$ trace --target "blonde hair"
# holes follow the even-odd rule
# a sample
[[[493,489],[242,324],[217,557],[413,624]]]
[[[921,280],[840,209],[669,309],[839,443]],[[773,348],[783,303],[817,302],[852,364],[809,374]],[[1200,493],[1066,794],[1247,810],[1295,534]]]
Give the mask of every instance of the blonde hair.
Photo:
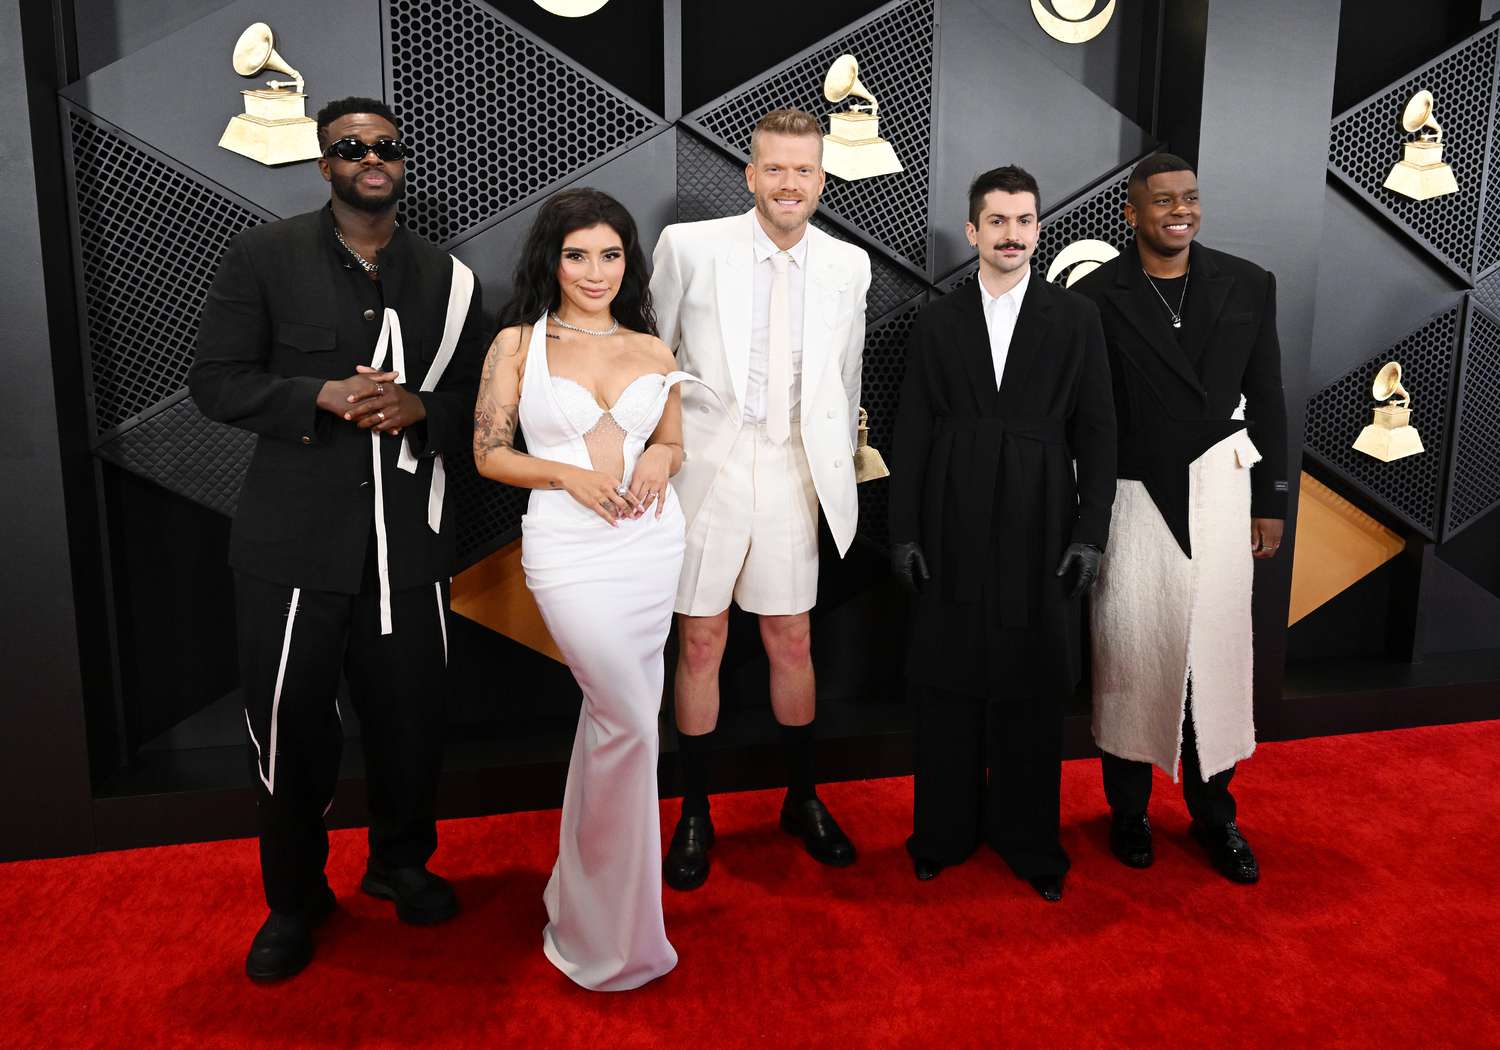
[[[766,134],[775,134],[799,137],[810,136],[817,138],[819,145],[819,156],[821,164],[822,148],[822,127],[819,119],[800,109],[788,107],[771,111],[761,118],[754,127],[751,138],[751,161],[754,163],[760,138]]]

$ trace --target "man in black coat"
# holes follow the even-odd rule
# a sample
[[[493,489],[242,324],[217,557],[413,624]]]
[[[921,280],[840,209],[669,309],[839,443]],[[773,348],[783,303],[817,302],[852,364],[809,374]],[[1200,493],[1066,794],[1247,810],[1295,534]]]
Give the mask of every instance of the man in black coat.
[[[1129,867],[1149,867],[1154,856],[1147,812],[1154,763],[1175,778],[1179,763],[1192,832],[1223,876],[1245,884],[1258,880],[1258,864],[1238,825],[1229,783],[1237,763],[1254,750],[1251,605],[1254,560],[1274,557],[1281,543],[1288,490],[1285,409],[1276,321],[1275,279],[1260,266],[1195,242],[1202,210],[1196,174],[1184,159],[1160,152],[1143,160],[1131,174],[1124,217],[1136,234],[1126,252],[1082,278],[1075,289],[1098,304],[1108,345],[1121,444],[1113,542],[1093,598],[1094,737],[1102,752],[1104,787],[1112,810],[1111,849]]]
[[[487,333],[473,274],[450,256],[396,225],[406,154],[391,111],[379,100],[354,98],[332,102],[319,113],[320,171],[331,184],[331,203],[315,212],[249,229],[228,246],[205,304],[188,387],[204,415],[258,434],[231,533],[243,696],[258,803],[262,875],[270,915],[253,940],[245,967],[252,980],[271,980],[296,974],[312,958],[312,930],[335,906],[324,872],[328,846],[323,818],[336,789],[343,733],[336,699],[342,672],[362,730],[371,821],[364,892],[393,900],[402,921],[431,924],[455,915],[458,905],[450,884],[425,869],[436,845],[434,799],[444,733],[447,589],[454,553],[453,507],[444,505],[444,455],[462,454],[471,444],[473,411]]]
[[[1115,475],[1115,430],[1108,364],[1096,307],[1030,273],[1038,232],[1039,196],[1035,180],[1019,167],[1001,167],[977,176],[970,189],[968,239],[979,251],[978,279],[925,307],[914,325],[895,428],[890,504],[893,569],[917,594],[907,675],[916,686],[914,832],[907,844],[918,879],[930,879],[986,841],[1047,900],[1060,900],[1068,859],[1058,838],[1063,708],[1081,673],[1081,596],[1091,584],[1108,534]]]

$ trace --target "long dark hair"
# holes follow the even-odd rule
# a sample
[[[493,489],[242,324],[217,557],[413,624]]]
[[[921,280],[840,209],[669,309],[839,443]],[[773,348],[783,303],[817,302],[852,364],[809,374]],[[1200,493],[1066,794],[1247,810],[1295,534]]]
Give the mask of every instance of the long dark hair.
[[[620,236],[625,256],[625,272],[610,310],[622,326],[637,331],[656,335],[656,319],[651,305],[647,271],[635,221],[625,207],[603,191],[585,187],[564,190],[553,195],[543,205],[526,238],[512,280],[512,295],[498,313],[499,328],[533,323],[545,311],[555,311],[561,307],[562,294],[556,276],[564,240],[570,233],[601,224],[609,226]]]

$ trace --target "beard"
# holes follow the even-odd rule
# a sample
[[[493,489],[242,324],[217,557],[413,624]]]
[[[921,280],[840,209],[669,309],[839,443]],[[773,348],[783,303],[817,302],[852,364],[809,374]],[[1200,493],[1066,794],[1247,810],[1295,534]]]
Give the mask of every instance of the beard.
[[[795,230],[808,222],[816,207],[816,200],[803,199],[803,207],[795,218],[782,213],[775,205],[770,195],[764,196],[757,194],[755,200],[757,209],[761,216],[774,228],[788,232]]]
[[[404,173],[388,173],[390,177],[390,184],[386,192],[378,196],[363,193],[359,190],[356,181],[360,173],[356,172],[353,176],[343,177],[335,173],[331,179],[332,192],[339,200],[353,208],[370,213],[382,213],[394,207],[404,196]]]

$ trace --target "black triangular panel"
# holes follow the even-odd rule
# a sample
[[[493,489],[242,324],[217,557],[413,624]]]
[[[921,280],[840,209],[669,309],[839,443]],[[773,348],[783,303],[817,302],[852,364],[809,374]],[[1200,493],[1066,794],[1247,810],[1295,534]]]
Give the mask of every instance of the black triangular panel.
[[[829,176],[821,203],[866,238],[923,273],[929,265],[928,226],[929,169],[935,56],[935,0],[905,0],[891,5],[746,85],[684,119],[741,159],[748,159],[751,130],[762,115],[778,107],[795,106],[819,115],[829,108],[823,94],[824,79],[834,60],[848,52],[873,74],[870,87],[880,101],[881,135],[892,143],[905,169],[899,173],[851,182]]]
[[[1079,240],[1097,240],[1108,244],[1117,252],[1122,252],[1132,239],[1133,233],[1124,221],[1122,209],[1125,202],[1130,170],[1128,166],[1095,187],[1043,218],[1032,263],[1034,270],[1044,276],[1062,249]],[[941,282],[940,287],[946,293],[974,279],[978,266],[977,258]],[[1066,281],[1067,273],[1059,273],[1056,280]]]
[[[1432,539],[1437,539],[1448,438],[1447,410],[1456,371],[1461,305],[1440,313],[1393,346],[1372,357],[1323,388],[1308,403],[1303,447],[1389,512]],[[1425,452],[1386,463],[1353,449],[1352,444],[1371,419],[1373,379],[1381,366],[1392,359],[1402,364],[1402,383],[1412,396],[1412,424],[1420,433]]]
[[[1465,332],[1454,421],[1453,454],[1443,537],[1447,540],[1500,504],[1500,323],[1482,308],[1471,310]]]
[[[257,440],[253,432],[206,419],[190,398],[185,396],[102,444],[96,451],[101,457],[212,510],[233,517],[243,480]]]
[[[751,207],[753,200],[746,188],[743,164],[689,132],[679,129],[677,155],[677,215],[680,222],[700,221],[743,212]],[[872,323],[928,290],[928,285],[886,259],[878,249],[873,251],[821,216],[815,216],[812,224],[831,236],[866,248],[870,255],[872,274],[866,309],[867,320]]]
[[[1500,242],[1492,240],[1477,251],[1483,183],[1495,111],[1495,82],[1498,26],[1492,25],[1381,93],[1348,110],[1333,120],[1328,168],[1347,185],[1394,222],[1455,273],[1471,283],[1487,257],[1493,264]],[[1430,90],[1435,98],[1434,115],[1443,128],[1444,158],[1452,168],[1459,187],[1458,192],[1424,201],[1413,200],[1383,187],[1393,165],[1401,159],[1403,143],[1413,137],[1402,130],[1401,117],[1408,102],[1419,90]],[[1488,209],[1500,213],[1499,198]]]
[[[407,191],[402,218],[407,225],[436,243],[449,247],[481,226],[629,145],[660,124],[647,110],[594,78],[488,7],[471,0],[389,0],[388,12],[390,100],[414,153],[407,163]]]

